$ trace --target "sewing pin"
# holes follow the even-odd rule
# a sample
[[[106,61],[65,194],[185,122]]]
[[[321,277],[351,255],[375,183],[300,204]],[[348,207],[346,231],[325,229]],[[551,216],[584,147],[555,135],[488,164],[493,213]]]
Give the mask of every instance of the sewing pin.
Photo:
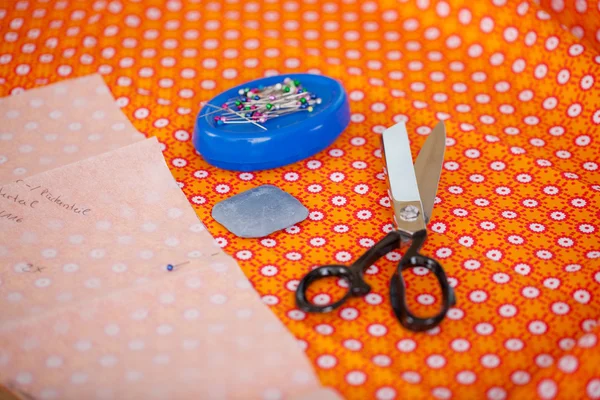
[[[188,261],[174,265],[172,264],[168,264],[166,267],[167,270],[169,271],[173,271],[175,268],[185,264],[187,264],[191,261]]]

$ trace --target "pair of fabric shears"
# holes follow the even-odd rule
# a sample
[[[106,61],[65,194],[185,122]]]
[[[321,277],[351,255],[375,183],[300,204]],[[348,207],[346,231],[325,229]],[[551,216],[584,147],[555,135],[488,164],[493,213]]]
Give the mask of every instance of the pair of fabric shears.
[[[389,188],[388,193],[393,206],[395,230],[389,233],[349,266],[339,265],[325,265],[312,270],[300,282],[296,291],[296,304],[302,310],[308,312],[328,312],[339,307],[351,297],[364,296],[370,292],[371,287],[364,279],[364,271],[388,253],[408,243],[409,248],[400,260],[396,271],[390,281],[390,299],[393,310],[400,323],[406,328],[413,331],[423,331],[431,329],[440,324],[449,308],[456,303],[454,292],[440,263],[434,259],[420,254],[419,251],[428,236],[426,227],[432,212],[444,158],[446,135],[444,122],[438,123],[425,142],[413,166],[408,135],[404,121],[384,130],[382,137],[382,152],[385,164],[384,170]],[[410,311],[406,299],[406,289],[402,272],[415,267],[424,267],[434,274],[441,288],[441,310],[437,315],[425,318],[419,318]],[[309,302],[306,292],[309,286],[316,281],[328,277],[341,278],[348,282],[348,291],[340,300],[326,305],[320,305]]]

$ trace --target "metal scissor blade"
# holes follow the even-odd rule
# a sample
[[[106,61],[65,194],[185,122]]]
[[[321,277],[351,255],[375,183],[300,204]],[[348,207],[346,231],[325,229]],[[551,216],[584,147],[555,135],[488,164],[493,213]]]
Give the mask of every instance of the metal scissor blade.
[[[446,135],[445,125],[442,120],[435,127],[428,137],[420,151],[414,165],[414,168],[426,222],[430,219],[441,173],[444,158]]]
[[[404,121],[384,130],[382,135],[383,155],[385,162],[385,169],[389,186],[389,193],[394,211],[394,220],[397,227],[400,231],[411,234],[425,228],[425,222],[423,208],[415,171],[412,160],[409,140]]]
[[[400,201],[420,201],[420,196],[412,160],[408,135],[406,129],[404,122],[400,122],[384,131],[382,135],[383,151],[385,166],[391,193],[393,200]]]

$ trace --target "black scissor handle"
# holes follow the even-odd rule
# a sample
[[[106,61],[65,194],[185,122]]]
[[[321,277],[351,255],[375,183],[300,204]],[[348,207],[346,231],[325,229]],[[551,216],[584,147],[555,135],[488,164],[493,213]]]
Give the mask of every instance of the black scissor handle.
[[[296,291],[296,302],[298,307],[302,310],[308,312],[319,312],[323,313],[331,311],[339,307],[351,296],[360,296],[368,293],[371,288],[364,280],[348,267],[341,265],[326,265],[317,268],[308,273],[300,282]],[[321,305],[315,304],[309,301],[306,295],[306,291],[311,284],[316,281],[327,277],[333,277],[345,279],[348,284],[348,289],[345,295],[339,300],[331,304]]]
[[[349,298],[355,296],[363,296],[369,293],[371,288],[363,279],[364,270],[365,270],[386,254],[400,246],[401,235],[397,230],[389,233],[382,239],[366,252],[355,262],[349,267],[341,265],[327,265],[316,268],[303,277],[296,290],[296,303],[299,308],[306,312],[329,312],[339,307]],[[315,281],[332,276],[345,279],[347,281],[349,289],[341,299],[333,303],[325,305],[319,305],[312,303],[307,299],[306,292],[309,286]]]
[[[410,330],[418,332],[428,330],[433,328],[440,324],[445,317],[449,308],[456,304],[454,292],[448,281],[447,277],[443,268],[437,261],[429,257],[422,255],[418,252],[426,238],[426,231],[424,230],[415,233],[412,237],[412,242],[410,247],[400,261],[396,272],[393,276],[390,283],[390,294],[392,307],[397,318],[404,327]],[[408,307],[406,299],[406,289],[404,280],[402,276],[402,271],[417,267],[423,267],[433,272],[440,285],[442,293],[442,306],[440,312],[435,316],[424,318],[420,318],[411,313]]]

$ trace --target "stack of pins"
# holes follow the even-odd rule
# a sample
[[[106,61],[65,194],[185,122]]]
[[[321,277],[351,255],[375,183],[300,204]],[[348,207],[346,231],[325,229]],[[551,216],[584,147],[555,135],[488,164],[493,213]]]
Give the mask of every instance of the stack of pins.
[[[261,125],[271,119],[300,112],[312,112],[315,106],[321,103],[321,99],[315,94],[304,89],[299,81],[285,78],[283,82],[270,86],[254,88],[255,89],[245,88],[238,91],[239,96],[229,100],[220,107],[208,105],[219,110],[204,115],[220,113],[213,118],[217,125],[234,124],[246,124],[251,123],[265,130],[267,129]]]

